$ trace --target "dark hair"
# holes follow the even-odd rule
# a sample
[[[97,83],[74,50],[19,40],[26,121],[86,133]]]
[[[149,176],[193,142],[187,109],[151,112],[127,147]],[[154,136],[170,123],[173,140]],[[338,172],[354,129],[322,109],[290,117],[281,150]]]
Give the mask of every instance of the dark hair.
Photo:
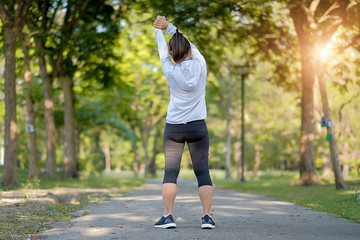
[[[176,32],[169,41],[169,44],[170,50],[172,53],[172,57],[175,62],[177,62],[181,60],[186,57],[189,52],[190,48],[190,44],[188,40],[183,36],[184,35],[177,30],[179,29],[176,29]]]

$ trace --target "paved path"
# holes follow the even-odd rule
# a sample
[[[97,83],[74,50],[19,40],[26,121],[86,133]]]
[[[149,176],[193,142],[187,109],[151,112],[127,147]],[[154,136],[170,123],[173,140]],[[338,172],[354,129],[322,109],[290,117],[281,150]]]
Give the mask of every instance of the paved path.
[[[168,239],[220,239],[224,240],[231,239],[272,239],[337,239],[360,239],[360,225],[344,219],[338,218],[329,214],[315,211],[289,203],[263,197],[256,195],[215,188],[213,207],[214,220],[218,226],[212,230],[200,230],[202,208],[197,193],[197,186],[195,182],[191,181],[180,180],[178,184],[178,194],[175,204],[173,213],[178,229],[157,229],[152,226],[162,216],[161,185],[159,181],[150,181],[126,197],[112,199],[99,204],[90,204],[84,208],[90,214],[75,219],[71,222],[56,224],[53,229],[48,230],[39,235],[40,239],[129,239],[133,240],[140,239],[157,240]]]

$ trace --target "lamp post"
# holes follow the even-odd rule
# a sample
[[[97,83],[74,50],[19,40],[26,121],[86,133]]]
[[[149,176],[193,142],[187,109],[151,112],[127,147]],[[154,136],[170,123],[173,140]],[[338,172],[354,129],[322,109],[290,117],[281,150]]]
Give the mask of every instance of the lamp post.
[[[241,76],[241,180],[239,181],[244,182],[246,181],[245,178],[244,170],[245,166],[245,123],[244,119],[245,101],[245,78],[248,73],[249,65],[247,64],[245,65],[240,65],[236,67],[240,70],[239,71]]]

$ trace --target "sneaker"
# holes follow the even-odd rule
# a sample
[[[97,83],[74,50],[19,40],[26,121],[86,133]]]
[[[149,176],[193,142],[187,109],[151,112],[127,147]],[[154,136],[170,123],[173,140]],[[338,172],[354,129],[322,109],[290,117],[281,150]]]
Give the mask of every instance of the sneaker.
[[[213,229],[215,226],[215,224],[211,217],[207,215],[206,214],[203,218],[202,216],[202,222],[201,229]]]
[[[167,229],[168,228],[176,228],[176,225],[174,220],[171,214],[169,216],[165,217],[163,216],[154,226],[154,227],[159,228]]]

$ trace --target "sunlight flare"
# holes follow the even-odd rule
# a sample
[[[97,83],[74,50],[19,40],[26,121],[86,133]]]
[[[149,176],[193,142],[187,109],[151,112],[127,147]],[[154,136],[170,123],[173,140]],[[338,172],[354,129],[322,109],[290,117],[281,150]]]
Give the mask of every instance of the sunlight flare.
[[[324,47],[320,47],[320,52],[319,50],[320,56],[320,58],[323,60],[327,59],[330,56],[331,52],[332,51],[334,46],[333,46],[332,42],[327,43]]]

